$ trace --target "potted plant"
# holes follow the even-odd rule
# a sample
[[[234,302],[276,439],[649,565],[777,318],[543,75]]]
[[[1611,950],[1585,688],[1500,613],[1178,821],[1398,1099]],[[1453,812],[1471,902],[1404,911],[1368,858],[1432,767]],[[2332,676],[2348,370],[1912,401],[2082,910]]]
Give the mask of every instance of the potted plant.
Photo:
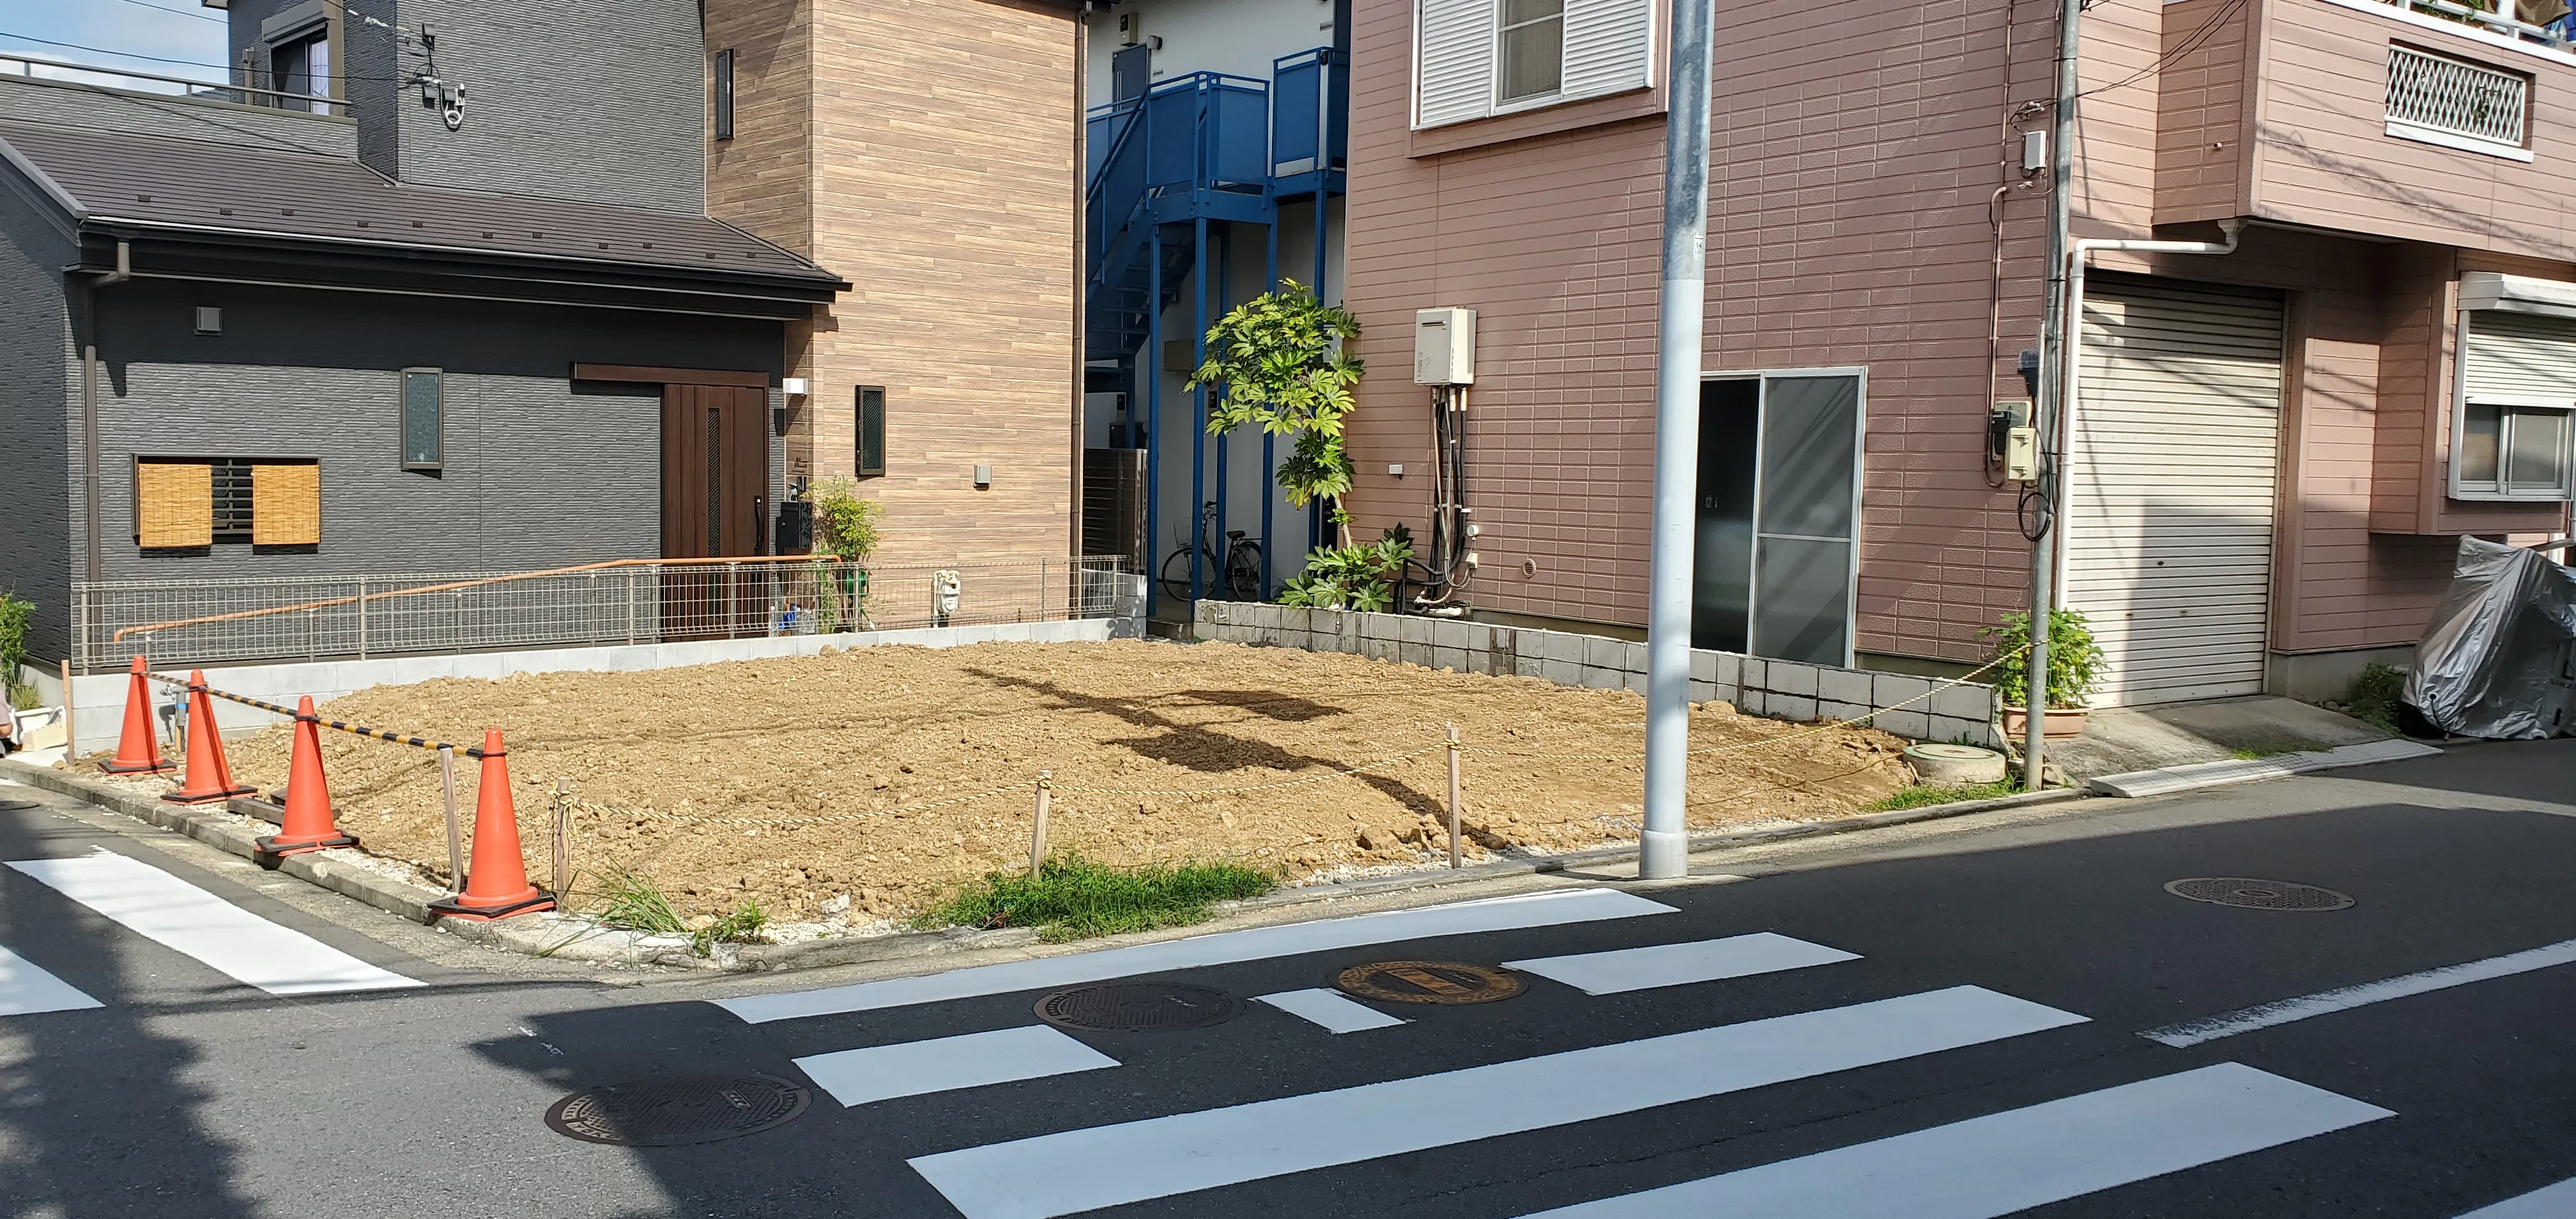
[[[2082,613],[2068,609],[2056,609],[2048,617],[2045,737],[2053,740],[2081,735],[2086,722],[2085,700],[2098,680],[2103,655]],[[1997,662],[1994,672],[1994,687],[2003,707],[2005,737],[2020,740],[2027,732],[2029,614],[2017,613],[2005,617],[2000,625],[1983,629],[1980,634],[1993,640]]]
[[[856,481],[842,478],[825,479],[813,489],[816,552],[829,560],[816,562],[817,574],[826,586],[816,608],[820,629],[830,632],[867,628],[868,576],[863,564],[877,549],[883,504],[860,497]]]

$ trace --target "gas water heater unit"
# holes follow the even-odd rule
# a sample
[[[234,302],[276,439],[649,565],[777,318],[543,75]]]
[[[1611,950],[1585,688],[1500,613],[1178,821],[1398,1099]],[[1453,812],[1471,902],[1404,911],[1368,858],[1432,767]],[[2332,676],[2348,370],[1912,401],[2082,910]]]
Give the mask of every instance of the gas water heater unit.
[[[1414,383],[1420,385],[1446,386],[1469,385],[1474,382],[1475,310],[1463,308],[1435,308],[1416,311]]]

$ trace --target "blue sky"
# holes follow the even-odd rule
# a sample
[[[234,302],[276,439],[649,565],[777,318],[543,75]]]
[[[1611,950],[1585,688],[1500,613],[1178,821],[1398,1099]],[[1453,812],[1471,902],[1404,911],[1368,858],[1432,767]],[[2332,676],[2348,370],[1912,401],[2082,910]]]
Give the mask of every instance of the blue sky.
[[[167,75],[220,82],[225,74],[220,67],[167,63],[33,42],[31,38],[220,66],[225,60],[225,30],[222,11],[203,8],[194,0],[0,0],[0,53],[21,52],[65,60],[131,68]],[[0,62],[0,71],[19,72],[20,65]]]

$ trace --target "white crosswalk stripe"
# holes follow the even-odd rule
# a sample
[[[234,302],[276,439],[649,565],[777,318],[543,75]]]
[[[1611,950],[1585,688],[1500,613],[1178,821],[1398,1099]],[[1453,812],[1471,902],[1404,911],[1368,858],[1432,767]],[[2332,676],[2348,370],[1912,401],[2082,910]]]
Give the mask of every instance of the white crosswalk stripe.
[[[1530,1219],[1811,1219],[1990,1219],[2393,1116],[2393,1112],[2231,1062],[1681,1184],[1542,1212]]]
[[[2466,1213],[2457,1219],[2565,1219],[2576,1214],[2576,1178],[2559,1183]]]
[[[908,1161],[970,1219],[1039,1219],[1610,1116],[2084,1023],[2082,1017],[1972,986],[1957,988],[1627,1042],[1427,1076],[1042,1136],[916,1158]]]
[[[841,1051],[799,1058],[795,1064],[846,1107],[875,1101],[1120,1066],[1117,1061],[1048,1026],[1031,1026]]]
[[[1123,948],[961,969],[944,973],[821,989],[720,1000],[716,1003],[751,1023],[875,1010],[956,999],[1077,985],[1124,977],[1425,938],[1589,922],[1677,912],[1670,906],[1610,889],[1565,890],[1222,933]]]
[[[1716,939],[1583,954],[1504,962],[1506,967],[1532,973],[1599,995],[1734,978],[1861,959],[1860,955],[1767,932]]]
[[[258,917],[168,873],[128,857],[101,850],[88,856],[11,862],[7,865],[143,936],[189,956],[241,982],[280,996],[421,986],[417,980],[376,967],[313,938]]]
[[[1257,996],[1258,1001],[1315,1024],[1334,1034],[1340,1034],[1402,1025],[1407,1022],[1364,1005],[1334,990],[1310,988]]]
[[[0,946],[0,1016],[103,1007],[99,1001],[5,948]]]

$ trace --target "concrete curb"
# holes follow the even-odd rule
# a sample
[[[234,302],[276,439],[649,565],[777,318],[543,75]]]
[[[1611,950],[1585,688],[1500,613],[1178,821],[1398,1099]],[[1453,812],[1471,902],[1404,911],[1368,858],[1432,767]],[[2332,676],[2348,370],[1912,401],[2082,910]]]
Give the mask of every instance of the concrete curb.
[[[347,861],[339,850],[294,854],[271,860],[258,854],[253,833],[195,808],[169,803],[52,769],[10,760],[0,760],[0,776],[84,801],[191,838],[415,922],[428,924],[432,918],[427,904],[446,895],[442,892],[398,881]]]
[[[585,962],[689,967],[739,973],[785,971],[1035,944],[1034,928],[976,930],[961,928],[772,945],[718,946],[712,958],[695,958],[685,946],[631,932],[569,933],[558,923],[522,918],[487,922],[443,918],[435,925],[474,943],[531,956]],[[258,856],[251,833],[198,811],[44,767],[0,759],[0,776],[73,797],[176,832],[416,922],[432,923],[428,905],[445,893],[404,883],[336,859],[331,851],[286,856],[272,863]],[[1635,859],[1636,846],[1621,846],[1559,855],[1500,860],[1471,867],[1301,886],[1218,908],[1227,911],[1257,910],[1467,883],[1515,875],[1551,874]],[[1691,838],[1690,853],[1857,832],[2073,799],[2087,794],[2077,789],[2062,789]]]
[[[2231,784],[2287,777],[2299,774],[2439,755],[2443,749],[2401,737],[2378,741],[2253,759],[2236,759],[2182,765],[2099,777],[2088,781],[2091,791],[2124,798],[2140,798],[2175,794]]]
[[[1637,846],[1620,846],[1556,855],[1500,860],[1454,870],[1436,870],[1342,882],[1326,882],[1278,891],[1231,905],[1230,909],[1258,909],[1448,885],[1513,875],[1562,873],[1577,868],[1631,861],[1639,855]],[[1829,836],[2080,798],[2090,794],[2080,789],[2055,789],[1983,800],[1963,801],[1889,812],[1690,838],[1687,849],[1690,854],[1813,837]]]

